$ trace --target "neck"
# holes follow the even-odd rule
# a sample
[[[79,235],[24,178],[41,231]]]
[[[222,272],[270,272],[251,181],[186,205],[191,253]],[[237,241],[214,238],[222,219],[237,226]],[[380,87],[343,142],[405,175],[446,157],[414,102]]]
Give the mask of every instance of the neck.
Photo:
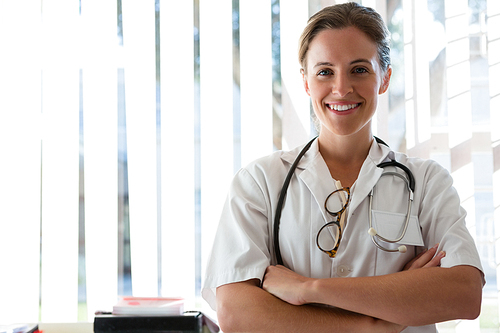
[[[336,160],[345,164],[351,164],[351,163],[359,160],[364,161],[367,156],[373,140],[372,132],[366,133],[357,133],[353,135],[346,136],[328,135],[322,132],[319,136],[319,148],[322,155],[325,160]]]
[[[343,186],[351,186],[357,178],[362,165],[368,155],[373,138],[371,131],[368,133],[357,133],[353,135],[346,136],[328,135],[321,132],[319,138],[319,150],[328,167],[333,178],[341,181]]]

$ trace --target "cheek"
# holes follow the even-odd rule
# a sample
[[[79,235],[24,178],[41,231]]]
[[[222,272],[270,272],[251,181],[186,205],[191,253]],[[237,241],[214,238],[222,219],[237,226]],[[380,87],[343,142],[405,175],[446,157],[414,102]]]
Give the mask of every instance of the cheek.
[[[365,97],[366,99],[370,100],[375,103],[378,98],[379,94],[379,86],[376,84],[369,84],[371,85],[360,86],[357,90],[360,95]]]
[[[312,99],[322,99],[327,95],[329,91],[327,87],[326,88],[324,84],[317,83],[319,82],[310,81],[309,88],[309,95],[310,95]]]

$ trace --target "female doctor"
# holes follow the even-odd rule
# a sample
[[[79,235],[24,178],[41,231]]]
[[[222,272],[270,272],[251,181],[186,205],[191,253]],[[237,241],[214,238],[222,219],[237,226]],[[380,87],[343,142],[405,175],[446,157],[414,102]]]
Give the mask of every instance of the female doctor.
[[[390,66],[388,32],[380,16],[371,9],[352,3],[326,7],[311,18],[300,39],[299,57],[305,91],[309,95],[320,126],[320,134],[296,164],[283,202],[279,227],[275,230],[274,223],[281,189],[290,169],[303,147],[286,152],[279,151],[252,163],[238,172],[233,181],[225,204],[209,261],[202,295],[216,311],[223,332],[422,332],[436,332],[435,323],[453,319],[473,319],[479,315],[483,280],[480,262],[473,240],[465,227],[465,215],[448,172],[433,161],[411,158],[396,152],[373,138],[371,127],[379,96],[387,91],[392,71]],[[381,163],[394,160],[406,167],[414,178],[413,203],[408,213],[409,187],[404,179],[411,176],[398,167],[381,167]],[[388,240],[402,238],[393,244],[377,238],[377,231]],[[276,230],[279,238],[276,251],[274,241]],[[277,265],[278,251],[284,265]],[[398,237],[404,227],[404,237]]]

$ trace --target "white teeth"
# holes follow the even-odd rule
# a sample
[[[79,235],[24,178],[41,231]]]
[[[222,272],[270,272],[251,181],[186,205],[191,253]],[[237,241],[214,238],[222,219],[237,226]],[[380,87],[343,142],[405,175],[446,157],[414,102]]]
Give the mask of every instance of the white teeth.
[[[333,110],[340,111],[345,111],[354,108],[358,106],[358,104],[339,105],[333,104],[328,104],[328,107]]]

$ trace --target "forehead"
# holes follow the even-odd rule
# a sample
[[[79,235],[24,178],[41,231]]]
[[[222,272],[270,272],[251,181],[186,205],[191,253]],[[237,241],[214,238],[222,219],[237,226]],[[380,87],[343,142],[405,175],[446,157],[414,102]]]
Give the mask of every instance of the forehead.
[[[378,60],[377,46],[375,42],[370,39],[367,35],[357,28],[353,27],[339,29],[325,29],[318,33],[310,43],[307,55],[307,65],[310,69],[318,63],[330,63],[339,66],[349,64],[353,61],[361,59],[365,59],[369,61],[374,68],[379,67]]]

